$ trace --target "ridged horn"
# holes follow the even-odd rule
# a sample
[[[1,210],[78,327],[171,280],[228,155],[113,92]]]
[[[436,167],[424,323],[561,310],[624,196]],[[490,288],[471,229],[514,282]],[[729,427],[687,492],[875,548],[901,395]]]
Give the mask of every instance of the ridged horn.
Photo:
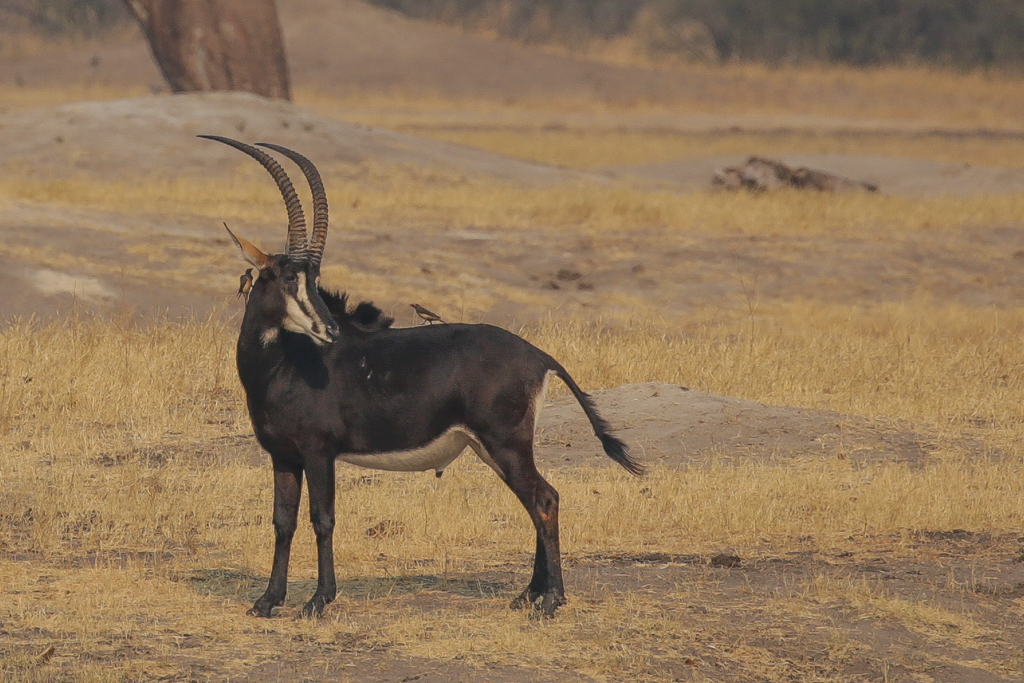
[[[264,151],[250,145],[225,137],[209,135],[199,135],[198,137],[220,142],[239,150],[259,161],[275,180],[284,200],[288,216],[288,226],[286,242],[286,254],[294,258],[305,260],[308,256],[308,251],[305,218],[299,197],[287,173],[275,159]]]
[[[313,214],[312,231],[308,248],[310,262],[318,273],[326,241],[329,221],[328,214],[328,202],[321,176],[313,163],[301,154],[287,148],[271,143],[257,143],[258,146],[268,148],[288,157],[300,167],[310,187],[313,203]]]

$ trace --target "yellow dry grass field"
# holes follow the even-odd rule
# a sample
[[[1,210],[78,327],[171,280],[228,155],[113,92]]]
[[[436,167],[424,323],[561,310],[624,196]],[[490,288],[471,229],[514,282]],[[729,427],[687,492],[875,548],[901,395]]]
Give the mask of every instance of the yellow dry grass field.
[[[588,390],[656,380],[753,401],[854,415],[927,435],[929,452],[916,460],[866,463],[849,456],[739,459],[723,448],[698,464],[656,468],[640,479],[609,468],[551,467],[545,473],[562,495],[562,538],[570,603],[551,621],[536,620],[506,607],[528,578],[533,536],[521,507],[485,465],[465,456],[441,478],[340,469],[335,547],[341,595],[318,622],[293,619],[315,583],[315,551],[308,525],[297,533],[288,598],[279,618],[258,621],[243,614],[265,586],[272,549],[270,470],[253,440],[233,362],[238,313],[184,321],[71,317],[47,324],[13,323],[0,333],[0,678],[14,682],[377,680],[707,681],[1019,680],[1024,674],[1024,348],[1024,306],[1009,294],[981,305],[944,293],[939,283],[985,290],[987,273],[950,262],[929,263],[928,279],[888,297],[835,296],[824,286],[782,291],[743,280],[740,295],[696,297],[685,307],[653,294],[597,293],[583,305],[557,309],[553,292],[485,278],[486,262],[458,317],[470,320],[500,298],[551,311],[515,328],[557,357]],[[398,224],[430,241],[458,228],[500,229],[512,241],[540,229],[558,251],[585,238],[607,257],[649,258],[662,245],[743,241],[780,259],[830,243],[837,269],[847,246],[859,240],[879,253],[939,243],[1013,268],[1022,258],[1003,251],[1024,224],[1024,196],[936,196],[687,194],[618,184],[533,187],[369,164],[359,168],[325,167],[337,229],[382,230]],[[872,152],[890,148],[933,159],[1014,164],[1023,151],[1000,140],[813,136],[685,138],[665,152],[666,139],[610,130],[445,132],[428,117],[463,104],[318,98],[318,109],[382,111],[376,123],[402,120],[422,133],[575,168],[780,147]],[[103,182],[85,177],[47,181],[0,177],[0,200],[93,212],[207,219],[255,229],[281,209],[260,170],[242,164],[232,179]],[[878,101],[863,116],[895,116],[901,86],[920,96],[904,118],[968,126],[1009,126],[1020,95],[1002,76],[936,74],[918,71],[772,71],[735,67],[735,77],[777,79],[795,90],[848,84]],[[398,301],[455,295],[450,282],[419,283],[420,265],[377,254],[356,264],[329,252],[323,279],[359,298]],[[125,281],[186,285],[235,255],[196,252],[169,270],[160,250],[174,248],[163,236],[157,245],[134,245],[139,262],[121,273]],[[0,244],[0,256],[65,268],[73,254]],[[784,109],[786,98],[754,102],[737,91],[720,106],[738,113]],[[838,100],[818,106],[813,113],[839,115],[854,107]],[[865,287],[888,275],[863,269]]]
[[[561,357],[589,387],[652,379],[688,382],[711,391],[885,416],[937,427],[936,456],[921,466],[887,464],[859,467],[840,459],[749,466],[717,464],[652,472],[641,480],[607,469],[550,471],[563,499],[563,541],[576,594],[554,623],[537,623],[506,610],[508,568],[526,568],[530,549],[526,515],[484,465],[463,459],[440,482],[429,475],[377,475],[342,469],[339,482],[337,552],[342,596],[322,622],[254,621],[242,613],[261,589],[271,543],[269,471],[254,450],[231,362],[234,326],[212,321],[139,326],[81,319],[36,328],[15,325],[0,335],[3,362],[0,395],[2,506],[0,542],[4,588],[5,676],[15,681],[231,678],[287,655],[339,662],[360,653],[386,652],[395,657],[582,673],[599,680],[672,680],[666,661],[697,670],[712,663],[732,680],[780,680],[806,670],[758,642],[759,618],[745,627],[734,620],[747,612],[790,624],[788,637],[813,638],[834,609],[925,634],[929,642],[982,650],[979,667],[998,673],[1019,672],[1020,654],[970,610],[894,593],[883,581],[843,576],[841,559],[894,552],[900,562],[927,562],[938,550],[915,542],[931,532],[1013,536],[1024,521],[1020,423],[1022,312],[982,314],[924,306],[840,312],[811,304],[773,316],[774,324],[748,338],[747,321],[679,338],[655,323],[623,329],[579,321],[552,322],[526,330],[528,337]],[[794,552],[823,554],[834,561],[764,595],[729,587],[699,560],[724,551],[765,563]],[[583,582],[585,567],[649,558],[690,569],[668,592]],[[310,534],[300,532],[286,614],[294,614],[314,580],[315,564]],[[837,627],[824,641],[832,680],[844,680],[838,649],[859,647]],[[941,576],[945,590],[970,596],[984,590],[985,571],[971,577]],[[990,453],[968,448],[961,441],[981,433]],[[893,665],[923,667],[906,653],[893,655]],[[395,532],[372,538],[365,532],[383,522]]]
[[[1020,194],[948,196],[919,198],[890,195],[828,195],[784,191],[764,196],[707,192],[686,194],[627,185],[599,185],[580,182],[549,188],[534,188],[493,180],[468,178],[449,172],[386,167],[366,164],[356,174],[324,168],[340,229],[388,224],[440,230],[452,225],[501,226],[517,230],[539,225],[546,229],[595,237],[668,229],[680,231],[695,227],[706,233],[760,237],[884,237],[894,233],[945,236],[978,226],[1012,224],[1024,216],[1024,198]],[[164,215],[171,213],[252,224],[278,212],[279,199],[267,189],[267,179],[248,163],[224,179],[187,178],[153,182],[104,182],[84,177],[47,181],[6,176],[0,179],[0,197],[122,213]]]

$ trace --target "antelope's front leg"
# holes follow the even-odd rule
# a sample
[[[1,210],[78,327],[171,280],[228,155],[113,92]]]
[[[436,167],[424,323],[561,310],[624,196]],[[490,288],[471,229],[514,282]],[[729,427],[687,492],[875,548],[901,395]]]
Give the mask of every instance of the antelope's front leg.
[[[322,614],[324,607],[335,599],[337,593],[333,549],[333,534],[335,523],[335,464],[332,456],[315,456],[305,463],[310,504],[310,518],[316,537],[318,560],[318,579],[317,588],[313,596],[303,608],[302,615],[308,617],[318,617]]]
[[[267,618],[271,617],[274,608],[283,604],[287,589],[287,576],[291,544],[297,525],[297,520],[303,474],[301,469],[284,469],[275,465],[274,478],[275,484],[273,521],[275,532],[275,549],[272,570],[267,589],[247,613],[251,615]]]

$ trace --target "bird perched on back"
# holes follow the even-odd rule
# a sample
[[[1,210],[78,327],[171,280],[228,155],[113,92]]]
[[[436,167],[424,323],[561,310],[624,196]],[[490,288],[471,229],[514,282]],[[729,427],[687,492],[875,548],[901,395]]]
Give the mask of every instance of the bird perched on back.
[[[445,321],[440,318],[437,314],[415,303],[410,304],[420,318],[427,324],[433,324],[433,322],[439,322],[445,324]]]
[[[248,268],[239,279],[239,287],[237,295],[243,297],[247,300],[248,296],[253,284],[254,279],[252,275],[252,268]]]

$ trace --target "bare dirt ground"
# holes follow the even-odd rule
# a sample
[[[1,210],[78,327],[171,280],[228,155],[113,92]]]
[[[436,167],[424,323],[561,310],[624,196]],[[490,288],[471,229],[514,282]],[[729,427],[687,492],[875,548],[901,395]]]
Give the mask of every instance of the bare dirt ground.
[[[328,119],[285,102],[272,101],[242,93],[171,96],[76,104],[4,115],[0,127],[9,167],[45,177],[72,177],[78,174],[115,179],[193,175],[224,175],[238,166],[239,158],[227,148],[191,138],[203,134],[279,140],[282,145],[318,150],[321,164],[335,162],[356,165],[372,160],[383,164],[414,165],[526,182],[559,182],[573,176],[572,172],[490,154],[479,150]]]
[[[639,596],[639,609],[680,624],[675,639],[642,666],[657,680],[1014,681],[1024,672],[1024,539],[1014,535],[937,528],[890,537],[859,536],[837,550],[764,547],[734,559],[680,548],[653,548],[649,554],[566,555],[568,593],[581,604]],[[552,310],[619,315],[641,300],[670,314],[748,297],[752,282],[763,300],[794,301],[808,295],[834,302],[903,301],[924,295],[974,306],[998,306],[1024,299],[1020,225],[991,225],[936,239],[925,234],[895,245],[868,238],[645,233],[581,235],[537,227],[511,232],[496,224],[343,226],[345,211],[337,210],[327,260],[360,255],[353,271],[382,274],[409,291],[432,287],[447,318],[515,325]],[[715,170],[743,158],[722,156],[584,171],[554,168],[429,139],[340,121],[300,107],[236,94],[131,99],[0,113],[2,172],[41,181],[86,177],[100,182],[225,176],[239,169],[238,153],[194,138],[199,133],[278,142],[364,178],[373,164],[393,164],[535,187],[563,181],[603,185],[618,179],[682,192],[706,186]],[[241,269],[218,223],[201,216],[107,211],[19,199],[0,201],[0,316],[59,316],[74,308],[105,313],[238,315],[233,292]],[[621,101],[672,97],[713,85],[646,68],[609,66],[546,54],[414,22],[352,2],[287,0],[280,5],[296,84],[331,89],[417,90],[443,97],[538,98],[567,95]],[[595,391],[599,407],[648,465],[679,468],[757,461],[781,466],[810,459],[843,460],[856,467],[891,461],[918,468],[935,456],[931,428],[795,407],[770,406],[669,384],[645,383]],[[203,634],[180,634],[180,668],[190,680],[281,681],[596,681],[572,670],[408,656],[367,636],[328,642],[267,635],[276,651],[242,671],[228,670],[206,651]],[[525,568],[451,575],[432,564],[421,574],[343,583],[335,610],[358,614],[360,633],[373,634],[392,610],[447,614],[453,621],[480,609],[501,610],[520,585]],[[783,160],[878,183],[886,193],[911,196],[1023,192],[1024,170],[875,156],[787,154]],[[83,83],[162,88],[141,40],[129,38],[107,46],[0,62],[0,82],[20,78],[27,87]],[[544,410],[538,432],[538,459],[546,469],[606,466],[573,399],[558,398]],[[559,125],[672,126],[691,131],[733,125],[766,129],[789,126],[830,130],[853,126],[899,128],[907,123],[842,121],[800,116],[644,118],[590,113],[550,115]],[[266,577],[224,577],[198,571],[184,581],[239,620]],[[16,633],[0,622],[0,649],[28,648],[57,638],[53,633]],[[207,445],[225,459],[263,460],[251,438]],[[242,226],[267,245],[280,242],[280,226],[270,219]],[[466,310],[458,296],[468,283],[489,294],[489,308]],[[407,301],[398,295],[380,302],[404,324],[414,324]],[[894,618],[899,604],[924,604],[934,611],[909,622]],[[473,125],[482,115],[451,112],[451,126]],[[98,652],[97,661],[124,661],[132,652]],[[59,600],[56,589],[41,581],[36,598]],[[856,601],[847,596],[866,585],[885,587]],[[291,595],[308,594],[308,582],[296,581]],[[187,273],[170,285],[161,273]]]

